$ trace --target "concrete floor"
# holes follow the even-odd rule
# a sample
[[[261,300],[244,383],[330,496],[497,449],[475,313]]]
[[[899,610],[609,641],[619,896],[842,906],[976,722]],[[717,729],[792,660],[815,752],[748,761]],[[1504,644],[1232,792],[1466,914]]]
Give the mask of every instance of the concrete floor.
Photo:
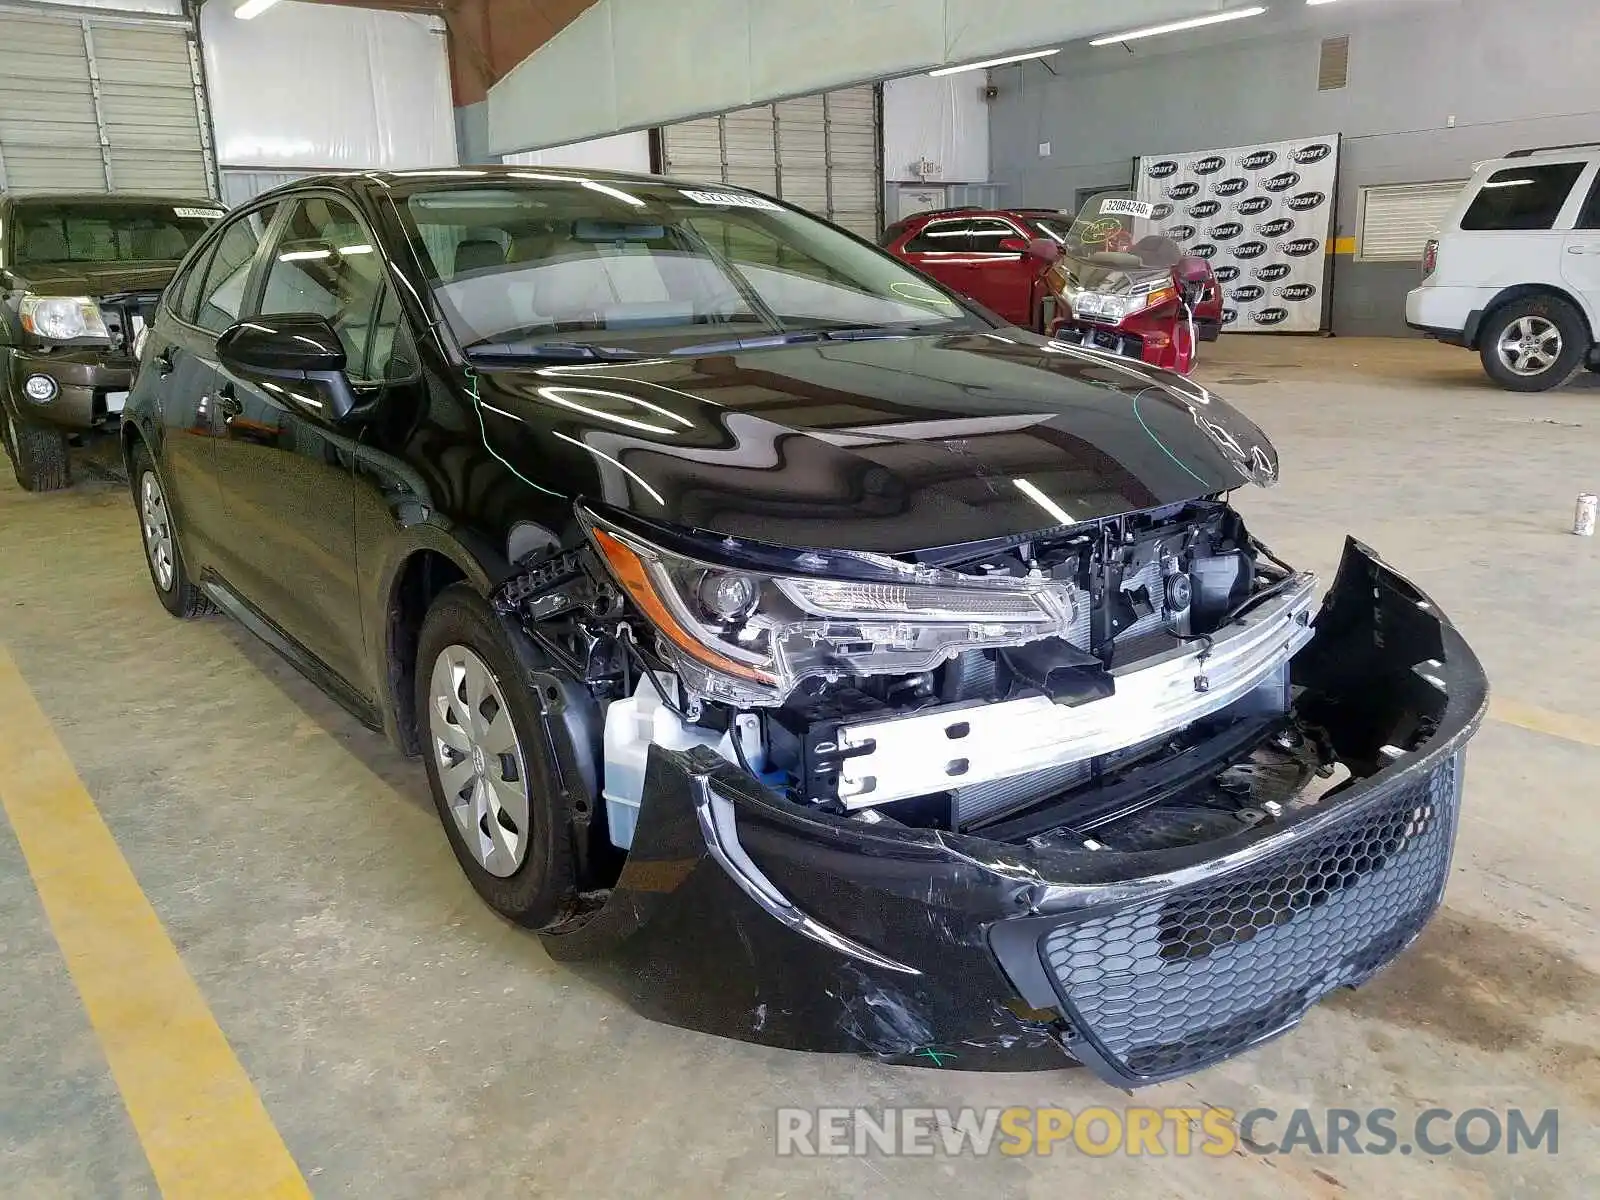
[[[1206,1074],[1138,1094],[1155,1105],[1507,1108],[1561,1108],[1560,1156],[1089,1158],[1068,1149],[1049,1158],[778,1159],[773,1112],[783,1105],[1122,1105],[1130,1100],[1081,1072],[984,1076],[759,1049],[647,1023],[546,957],[536,939],[497,920],[471,893],[438,829],[420,766],[401,760],[225,618],[172,622],[152,596],[126,490],[92,479],[68,493],[33,497],[0,480],[0,632],[317,1196],[484,1197],[547,1195],[960,1196],[1595,1196],[1600,1096],[1600,890],[1592,782],[1600,761],[1600,543],[1568,535],[1575,494],[1600,487],[1600,379],[1551,395],[1517,398],[1486,386],[1471,355],[1423,343],[1232,337],[1221,342],[1202,375],[1272,432],[1283,455],[1284,484],[1239,500],[1255,531],[1296,564],[1330,575],[1347,530],[1370,542],[1450,611],[1491,672],[1498,707],[1471,754],[1465,815],[1445,909],[1420,943],[1366,990],[1322,1005],[1297,1032]],[[0,825],[0,1195],[38,1197],[154,1196],[157,1189],[8,829]]]

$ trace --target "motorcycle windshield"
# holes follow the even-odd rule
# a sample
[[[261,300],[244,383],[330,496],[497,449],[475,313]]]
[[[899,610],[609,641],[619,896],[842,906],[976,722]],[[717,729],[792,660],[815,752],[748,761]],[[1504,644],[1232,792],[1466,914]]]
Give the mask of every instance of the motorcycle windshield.
[[[1111,192],[1090,196],[1069,224],[1065,216],[1036,218],[1036,224],[1063,245],[1063,256],[1083,265],[1114,271],[1171,270],[1184,254],[1177,243],[1162,233],[1155,218],[1155,205],[1138,199],[1132,192]]]

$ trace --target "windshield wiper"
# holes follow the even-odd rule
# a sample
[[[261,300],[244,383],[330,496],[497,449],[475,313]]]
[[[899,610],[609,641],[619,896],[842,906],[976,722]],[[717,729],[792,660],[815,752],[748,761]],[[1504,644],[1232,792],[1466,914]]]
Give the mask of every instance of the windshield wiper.
[[[914,336],[941,329],[946,322],[930,324],[897,324],[827,327],[754,335],[713,342],[697,343],[675,348],[669,352],[674,355],[715,353],[830,341],[847,341],[889,339]]]
[[[674,355],[719,353],[733,351],[767,348],[788,345],[816,342],[824,339],[825,333],[816,329],[775,333],[760,334],[711,342],[696,343],[674,348],[669,353]]]
[[[626,348],[572,341],[528,340],[486,341],[474,343],[464,348],[466,354],[475,357],[487,357],[550,360],[556,361],[635,360],[644,357],[640,352]]]
[[[942,330],[949,322],[869,325],[831,328],[821,331],[828,340],[850,341],[894,338],[914,336]]]

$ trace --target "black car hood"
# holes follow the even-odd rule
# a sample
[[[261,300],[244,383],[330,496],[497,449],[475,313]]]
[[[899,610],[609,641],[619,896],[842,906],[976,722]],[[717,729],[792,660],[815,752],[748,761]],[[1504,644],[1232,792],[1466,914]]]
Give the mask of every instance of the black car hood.
[[[1226,492],[1245,483],[1270,484],[1277,474],[1277,454],[1257,426],[1196,383],[1122,359],[1066,346],[1017,329],[947,335],[811,344],[706,355],[484,371],[477,379],[478,405],[488,447],[530,486],[623,509],[641,517],[784,546],[899,553],[1035,531]]]
[[[170,282],[179,265],[177,261],[149,262],[20,264],[12,269],[18,288],[41,295],[98,297],[126,292],[159,292]]]

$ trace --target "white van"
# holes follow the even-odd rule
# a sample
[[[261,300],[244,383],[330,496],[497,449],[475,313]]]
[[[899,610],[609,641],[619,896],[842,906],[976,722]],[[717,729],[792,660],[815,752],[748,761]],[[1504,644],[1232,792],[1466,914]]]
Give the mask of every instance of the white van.
[[[1407,295],[1407,324],[1445,343],[1478,350],[1486,372],[1505,389],[1537,392],[1561,385],[1584,367],[1600,371],[1600,166],[1600,143],[1516,151],[1480,167],[1424,251],[1422,283]]]

